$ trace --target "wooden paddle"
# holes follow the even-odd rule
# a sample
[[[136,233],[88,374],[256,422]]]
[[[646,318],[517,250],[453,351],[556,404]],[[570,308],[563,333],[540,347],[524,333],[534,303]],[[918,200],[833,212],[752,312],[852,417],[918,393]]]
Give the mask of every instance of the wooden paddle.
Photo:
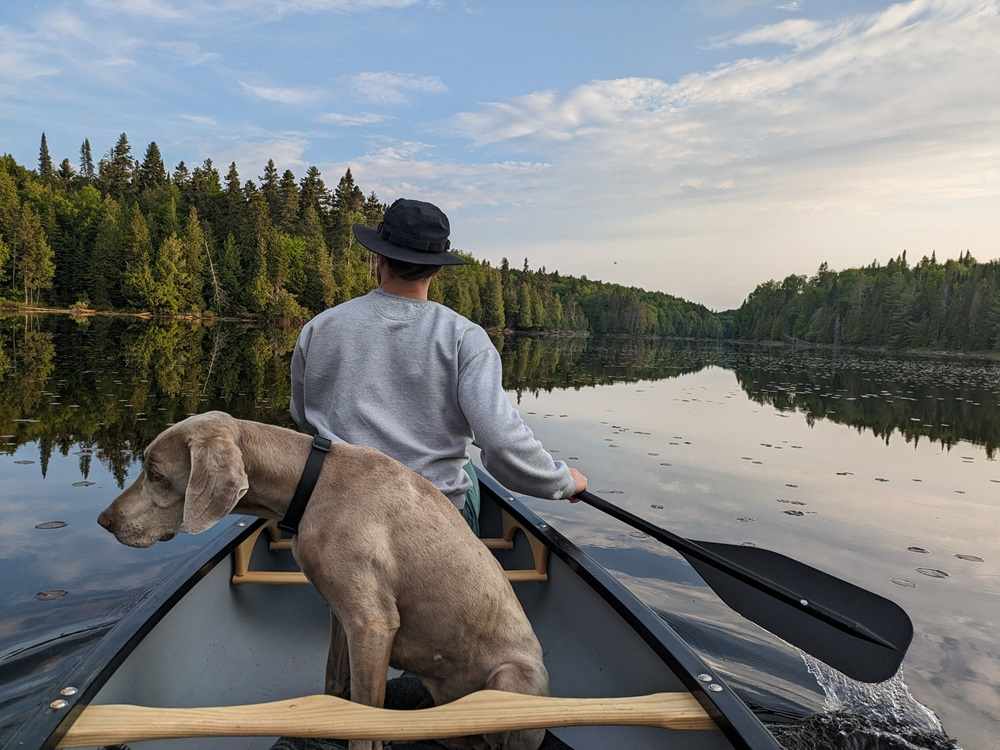
[[[709,730],[717,727],[693,696],[686,693],[662,693],[626,698],[560,698],[531,696],[485,689],[439,707],[416,710],[394,710],[373,708],[328,695],[318,695],[266,703],[221,707],[189,708],[153,708],[129,705],[93,705],[85,707],[56,747],[65,748],[110,746],[146,740],[193,737],[242,736],[332,737],[340,739],[421,740],[551,727],[599,725],[635,725],[684,730]]]
[[[755,547],[685,539],[657,526],[585,490],[578,499],[677,550],[727,605],[755,623],[854,679],[869,682],[885,681],[896,674],[912,639],[912,624],[906,612],[893,602],[817,569],[772,551]]]

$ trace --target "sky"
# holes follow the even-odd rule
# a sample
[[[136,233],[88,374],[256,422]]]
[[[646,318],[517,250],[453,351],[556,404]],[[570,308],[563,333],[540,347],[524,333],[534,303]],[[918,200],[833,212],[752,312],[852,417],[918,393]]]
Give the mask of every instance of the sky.
[[[493,261],[509,256],[511,262],[668,292],[723,310],[738,306],[757,283],[792,273],[812,274],[822,261],[837,269],[885,260],[906,249],[911,260],[936,250],[939,259],[970,250],[980,261],[1000,256],[1000,0],[915,0],[893,4],[858,0],[652,0],[648,2],[429,0],[47,0],[4,2],[0,8],[0,150],[34,166],[43,129],[56,162],[67,156],[75,165],[84,136],[99,156],[125,131],[139,159],[150,139],[157,141],[168,167],[210,158],[222,169],[235,159],[243,179],[258,178],[268,157],[300,176],[314,163],[331,187],[349,165],[362,188],[388,202],[402,196],[432,201],[449,213],[453,245]]]

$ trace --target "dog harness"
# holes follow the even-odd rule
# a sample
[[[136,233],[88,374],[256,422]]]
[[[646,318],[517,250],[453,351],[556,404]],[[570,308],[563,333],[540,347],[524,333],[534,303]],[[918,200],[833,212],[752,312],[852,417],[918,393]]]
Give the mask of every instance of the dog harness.
[[[296,489],[284,516],[277,524],[280,529],[294,535],[298,533],[298,527],[321,471],[325,459],[331,448],[331,440],[318,435],[313,438],[311,449],[298,482]]]

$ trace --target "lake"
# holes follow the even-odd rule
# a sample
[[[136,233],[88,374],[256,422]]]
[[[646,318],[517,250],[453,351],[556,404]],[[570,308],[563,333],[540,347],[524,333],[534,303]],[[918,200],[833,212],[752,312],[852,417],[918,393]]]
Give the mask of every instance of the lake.
[[[1000,709],[1000,468],[1000,364],[631,339],[515,337],[496,340],[504,360],[505,384],[531,427],[553,453],[588,473],[594,492],[675,532],[698,539],[753,544],[781,552],[895,600],[914,620],[915,637],[901,675],[877,687],[853,683],[729,611],[673,551],[582,504],[534,500],[533,507],[617,575],[720,670],[788,747],[995,748]],[[212,536],[184,536],[147,550],[126,549],[96,525],[96,514],[137,471],[141,449],[168,424],[209,408],[288,426],[288,362],[297,332],[231,323],[156,322],[114,317],[13,316],[0,319],[0,742],[17,722],[155,581],[157,574]]]

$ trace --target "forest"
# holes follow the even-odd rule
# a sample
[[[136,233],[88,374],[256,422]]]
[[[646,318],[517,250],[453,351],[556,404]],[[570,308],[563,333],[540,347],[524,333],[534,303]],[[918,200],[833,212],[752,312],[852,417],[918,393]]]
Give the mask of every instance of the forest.
[[[43,132],[35,170],[18,164],[9,154],[0,158],[0,300],[25,305],[144,311],[160,314],[220,315],[300,322],[327,307],[368,292],[375,284],[367,251],[353,240],[352,224],[377,225],[386,207],[373,192],[365,196],[348,169],[332,190],[325,185],[318,167],[310,166],[301,178],[269,161],[259,179],[243,179],[232,162],[223,176],[209,158],[192,169],[182,161],[168,172],[156,142],[149,143],[141,160],[134,157],[126,133],[96,163],[89,138],[81,144],[76,165],[66,157],[56,166]],[[497,267],[468,255],[469,265],[444,269],[433,281],[430,296],[491,330],[563,331],[714,338],[722,333],[719,318],[705,307],[666,294],[530,268],[527,257],[519,268],[505,260]]]
[[[771,281],[758,285],[739,309],[720,314],[725,337],[756,340],[794,340],[835,345],[975,351],[1000,349],[1000,261],[978,263],[968,250],[958,258],[939,263],[934,253],[911,266],[904,252],[882,266],[876,261],[869,266],[836,272],[821,264],[815,276],[790,275],[780,282]]]

